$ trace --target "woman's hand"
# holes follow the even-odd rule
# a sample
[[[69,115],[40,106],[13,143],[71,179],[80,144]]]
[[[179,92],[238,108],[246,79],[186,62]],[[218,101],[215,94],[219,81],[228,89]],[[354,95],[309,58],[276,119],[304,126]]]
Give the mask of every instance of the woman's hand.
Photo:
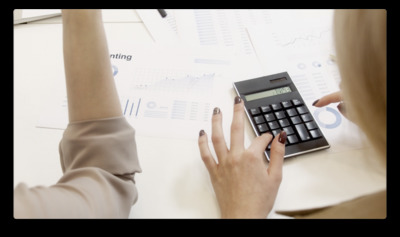
[[[282,167],[285,150],[286,133],[283,131],[272,141],[270,163],[267,169],[264,161],[265,157],[264,152],[267,146],[272,140],[272,135],[267,133],[255,138],[248,149],[244,149],[244,125],[245,115],[243,102],[240,97],[236,97],[235,101],[233,118],[231,128],[231,134],[230,149],[227,148],[222,129],[222,114],[218,108],[214,109],[212,120],[212,133],[211,138],[218,160],[218,164],[214,159],[209,148],[207,134],[202,130],[200,131],[198,143],[202,159],[208,170],[217,198],[220,208],[222,218],[266,218],[273,206],[282,178]]]
[[[344,116],[348,119],[351,120],[346,113],[345,104],[343,101],[342,96],[340,91],[339,91],[337,92],[336,92],[326,95],[315,101],[314,101],[312,105],[316,107],[322,107],[328,105],[332,103],[336,103],[340,102],[337,106],[338,109],[341,113]]]

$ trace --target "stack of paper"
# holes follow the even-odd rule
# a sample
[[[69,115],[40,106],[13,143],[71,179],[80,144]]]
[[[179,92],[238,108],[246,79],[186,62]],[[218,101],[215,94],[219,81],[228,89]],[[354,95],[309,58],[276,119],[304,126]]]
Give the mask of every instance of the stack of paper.
[[[14,24],[18,24],[28,22],[40,20],[57,16],[61,16],[61,10],[57,9],[47,10],[40,9],[36,9],[26,10],[25,10],[18,9],[14,10]]]

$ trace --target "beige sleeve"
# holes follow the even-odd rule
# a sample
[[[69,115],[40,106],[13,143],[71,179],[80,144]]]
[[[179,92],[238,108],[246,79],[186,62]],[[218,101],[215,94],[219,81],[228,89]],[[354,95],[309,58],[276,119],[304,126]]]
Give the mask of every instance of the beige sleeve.
[[[64,174],[56,184],[49,187],[40,186],[29,188],[21,182],[14,190],[14,218],[124,218],[128,217],[131,207],[136,201],[138,196],[134,180],[134,174],[141,171],[138,159],[135,138],[135,131],[128,123],[124,117],[119,117],[98,120],[70,123],[65,131],[59,147],[62,169]]]

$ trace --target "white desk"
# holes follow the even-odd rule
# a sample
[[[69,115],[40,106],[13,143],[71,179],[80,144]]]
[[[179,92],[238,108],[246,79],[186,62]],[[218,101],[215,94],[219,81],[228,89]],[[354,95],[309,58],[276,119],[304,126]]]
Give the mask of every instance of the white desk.
[[[61,17],[14,26],[14,185],[25,181],[29,186],[42,185],[48,186],[55,183],[62,175],[59,159],[58,145],[64,130],[36,128],[36,122],[47,101],[53,99],[57,90],[65,90],[64,74],[62,48],[62,32]],[[139,193],[139,200],[132,208],[130,218],[210,218],[219,217],[218,207],[206,169],[200,158],[196,139],[190,140],[137,136],[138,153],[143,172],[135,177]],[[366,149],[357,149],[339,153],[317,152],[285,161],[283,171],[283,180],[276,201],[274,209],[298,209],[313,207],[315,203],[332,203],[382,189],[386,187],[386,169],[375,164]],[[137,43],[153,41],[134,10],[125,10],[122,14],[116,10],[108,10],[103,13],[108,42],[122,36]],[[232,114],[232,108],[234,93],[229,82],[218,100],[224,115],[224,129],[229,130]],[[246,145],[254,136],[247,121],[246,122]],[[281,217],[271,212],[270,217]]]

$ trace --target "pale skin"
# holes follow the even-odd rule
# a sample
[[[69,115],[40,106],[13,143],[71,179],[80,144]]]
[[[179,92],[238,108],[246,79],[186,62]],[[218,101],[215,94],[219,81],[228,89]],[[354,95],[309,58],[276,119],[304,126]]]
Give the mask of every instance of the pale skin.
[[[101,10],[62,10],[63,30],[63,41],[64,61],[68,103],[69,121],[72,122],[98,119],[122,116],[122,112],[117,91],[115,85],[108,51],[106,38],[102,21]]]

